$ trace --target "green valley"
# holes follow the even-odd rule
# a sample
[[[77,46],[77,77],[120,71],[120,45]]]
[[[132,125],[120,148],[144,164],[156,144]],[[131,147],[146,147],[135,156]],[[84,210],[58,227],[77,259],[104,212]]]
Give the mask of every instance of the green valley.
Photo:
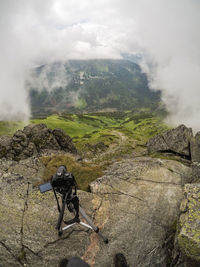
[[[100,59],[98,60],[71,60],[64,63],[59,62],[47,65],[42,65],[32,70],[30,77],[26,84],[27,90],[29,90],[32,113],[34,117],[52,114],[56,112],[68,112],[72,113],[83,112],[90,112],[106,110],[108,109],[112,111],[126,110],[142,108],[151,108],[157,106],[160,101],[160,92],[154,92],[149,89],[147,77],[141,70],[138,64],[127,60],[120,60]]]

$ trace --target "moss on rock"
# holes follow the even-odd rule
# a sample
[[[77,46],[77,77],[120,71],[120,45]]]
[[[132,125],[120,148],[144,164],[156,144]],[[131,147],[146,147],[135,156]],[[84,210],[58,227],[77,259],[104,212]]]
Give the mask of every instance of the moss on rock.
[[[181,207],[185,206],[184,207],[184,210],[182,207],[181,211],[184,212],[181,216],[180,223],[180,231],[178,237],[178,242],[181,250],[184,254],[190,258],[199,262],[200,264],[200,184],[186,184],[184,189],[185,191],[185,197],[182,203]]]

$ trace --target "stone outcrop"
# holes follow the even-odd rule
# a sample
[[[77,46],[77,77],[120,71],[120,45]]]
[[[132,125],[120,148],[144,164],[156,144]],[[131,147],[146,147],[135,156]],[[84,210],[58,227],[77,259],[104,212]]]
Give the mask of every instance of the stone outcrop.
[[[179,223],[178,231],[177,235],[177,239],[180,250],[182,254],[182,261],[184,261],[186,267],[193,266],[199,266],[200,260],[200,184],[186,184],[184,188],[184,198],[181,203],[180,209],[181,213]]]
[[[199,132],[194,136],[196,137],[192,138],[191,143],[191,154],[192,160],[193,162],[197,162],[200,163],[200,132]]]
[[[80,256],[92,266],[101,267],[108,267],[113,266],[113,256],[117,253],[123,253],[131,266],[143,267],[148,266],[166,266],[169,259],[169,244],[173,238],[172,229],[178,218],[178,213],[182,195],[182,185],[191,174],[191,169],[178,162],[144,157],[134,159],[130,158],[115,163],[106,171],[104,176],[91,183],[91,193],[79,191],[78,195],[82,206],[100,229],[109,240],[109,244],[104,244],[97,234],[86,229],[81,226],[76,226],[64,232],[60,239],[55,229],[58,213],[55,199],[52,191],[41,195],[38,188],[33,186],[32,182],[42,169],[36,157],[27,159],[17,162],[1,160],[0,169],[0,261],[3,266],[32,266],[57,266],[60,259],[64,257]],[[35,169],[33,163],[38,164]]]
[[[193,162],[191,165],[192,170],[192,174],[191,179],[192,177],[191,181],[192,183],[196,183],[200,182],[200,163],[196,162]]]
[[[174,129],[172,129],[167,131],[162,134],[157,135],[151,138],[147,143],[147,148],[149,153],[162,152],[172,152],[180,155],[184,157],[191,157],[190,148],[190,144],[191,140],[193,137],[192,129],[187,127],[183,125],[181,125]]]
[[[25,159],[34,155],[35,155],[43,150],[48,149],[59,150],[63,150],[66,152],[75,153],[77,152],[72,140],[63,130],[59,129],[52,130],[48,128],[45,124],[34,124],[26,126],[23,130],[19,130],[11,137],[6,136],[0,137],[0,158],[4,157],[7,158],[17,160]]]
[[[71,138],[67,135],[65,133],[62,129],[57,128],[53,130],[53,134],[57,142],[60,147],[60,149],[64,150],[66,152],[70,152],[75,153],[77,152],[75,147],[73,143]]]
[[[6,156],[9,150],[10,151],[11,149],[11,144],[12,138],[8,136],[0,136],[0,158],[5,157],[6,157]]]

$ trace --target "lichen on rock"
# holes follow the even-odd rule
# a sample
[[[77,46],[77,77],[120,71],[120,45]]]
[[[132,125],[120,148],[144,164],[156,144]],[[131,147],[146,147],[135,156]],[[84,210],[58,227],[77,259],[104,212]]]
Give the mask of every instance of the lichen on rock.
[[[76,154],[77,152],[71,138],[63,130],[59,129],[51,130],[46,125],[41,123],[42,124],[31,124],[27,126],[22,130],[19,130],[14,133],[13,137],[4,136],[0,138],[0,158],[4,158],[11,159],[19,161],[19,160],[26,159],[35,155],[43,150],[49,149],[56,150],[63,150],[63,151]]]
[[[200,185],[199,183],[197,184],[186,184],[184,188],[184,192],[185,196],[181,204],[181,209],[182,213],[180,217],[180,231],[178,235],[178,243],[180,248],[183,253],[183,254],[192,259],[200,262]]]

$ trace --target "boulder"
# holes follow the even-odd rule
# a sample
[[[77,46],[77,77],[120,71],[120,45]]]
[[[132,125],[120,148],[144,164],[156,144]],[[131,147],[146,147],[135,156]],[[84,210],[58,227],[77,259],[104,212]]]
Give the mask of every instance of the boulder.
[[[172,152],[180,155],[184,157],[185,156],[190,158],[191,157],[190,150],[190,144],[191,140],[193,137],[192,129],[185,126],[181,125],[174,129],[172,129],[167,131],[162,134],[157,135],[151,138],[150,139],[147,143],[147,148],[149,153],[162,152]]]
[[[186,258],[187,266],[200,266],[200,184],[199,183],[195,184],[186,184],[184,188],[184,194],[185,196],[182,202],[180,207],[181,213],[179,224],[179,228],[180,228],[178,236],[178,244],[182,253]]]
[[[197,162],[200,163],[200,132],[199,132],[194,136],[196,137],[192,138],[191,143],[191,157],[193,162]]]
[[[72,141],[72,139],[61,129],[57,128],[52,131],[54,132],[52,132],[54,136],[60,147],[60,149],[65,150],[63,151],[67,152],[77,153],[77,151]]]
[[[33,124],[26,126],[23,130],[19,130],[11,137],[4,136],[0,137],[0,158],[4,158],[2,157],[13,159],[18,161],[35,155],[43,150],[63,150],[70,153],[78,153],[71,139],[63,130],[59,129],[52,130],[48,128],[45,124]]]
[[[0,136],[0,158],[5,157],[6,157],[6,155],[10,152],[11,148],[11,144],[12,138],[8,136]]]
[[[50,129],[44,124],[31,124],[33,125],[26,126],[23,131],[31,142],[34,143],[37,149],[37,151],[41,151],[43,149],[60,149],[60,147],[56,139],[53,134],[53,131]]]

